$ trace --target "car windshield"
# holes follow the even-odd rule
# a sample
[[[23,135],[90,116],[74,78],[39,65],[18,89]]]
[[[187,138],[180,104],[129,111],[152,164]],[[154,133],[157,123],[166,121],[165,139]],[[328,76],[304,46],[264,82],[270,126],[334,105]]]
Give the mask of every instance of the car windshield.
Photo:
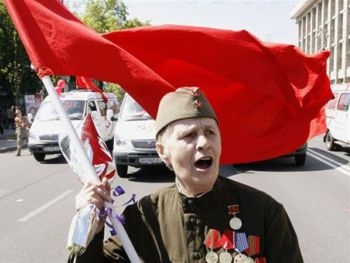
[[[61,100],[62,103],[64,108],[67,113],[69,118],[72,120],[82,120],[84,115],[84,101],[72,100]],[[53,103],[50,101],[46,101],[44,102],[43,102],[36,116],[36,120],[44,121],[57,120],[59,119],[59,116],[54,107]]]
[[[121,117],[122,119],[130,121],[135,120],[140,120],[151,119],[151,116],[134,100],[131,96],[127,95],[126,95],[123,108],[122,110]]]

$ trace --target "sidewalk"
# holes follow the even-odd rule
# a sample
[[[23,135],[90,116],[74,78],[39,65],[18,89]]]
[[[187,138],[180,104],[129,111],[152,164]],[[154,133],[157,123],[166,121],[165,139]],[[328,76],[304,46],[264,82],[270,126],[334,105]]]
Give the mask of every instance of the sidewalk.
[[[0,134],[0,153],[2,153],[10,151],[15,151],[16,149],[16,142],[15,129],[4,129],[4,134]]]

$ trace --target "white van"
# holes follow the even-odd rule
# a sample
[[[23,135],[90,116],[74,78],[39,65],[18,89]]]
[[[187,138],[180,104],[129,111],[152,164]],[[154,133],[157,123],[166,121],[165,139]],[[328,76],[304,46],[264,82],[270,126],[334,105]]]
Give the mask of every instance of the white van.
[[[74,90],[72,91],[63,93],[60,95],[60,99],[74,127],[78,129],[87,113],[90,112],[95,125],[101,139],[105,141],[109,150],[112,152],[115,124],[119,110],[119,105],[117,99],[113,93],[104,93],[108,99],[105,103],[101,93],[82,90]],[[28,118],[31,123],[32,121],[29,132],[28,145],[29,150],[33,155],[36,160],[40,162],[44,160],[46,155],[61,153],[58,143],[59,134],[66,131],[55,109],[50,97],[49,95],[43,101],[33,121],[30,115]]]
[[[129,166],[136,167],[159,165],[163,165],[162,161],[159,157],[156,151],[155,126],[155,121],[132,97],[128,94],[126,94],[122,102],[118,119],[116,126],[114,140],[113,155],[116,165],[117,173],[119,177],[127,177],[128,175],[127,171]]]
[[[333,85],[332,90],[335,97],[334,99],[328,102],[326,109],[326,113],[327,131],[324,137],[325,146],[329,150],[334,150],[342,146],[350,146],[350,84],[343,84],[339,85]]]

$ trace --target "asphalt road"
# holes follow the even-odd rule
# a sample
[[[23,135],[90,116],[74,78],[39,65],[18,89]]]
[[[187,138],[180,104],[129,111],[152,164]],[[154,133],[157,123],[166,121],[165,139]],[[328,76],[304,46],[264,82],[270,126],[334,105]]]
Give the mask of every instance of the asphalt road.
[[[327,263],[332,262],[350,262],[350,155],[350,149],[334,152],[326,151],[319,137],[309,143],[308,157],[304,167],[295,167],[294,163],[292,158],[282,159],[243,165],[226,165],[221,168],[221,174],[234,180],[243,182],[267,192],[278,200],[283,203],[293,223],[299,239],[305,262]],[[65,262],[68,256],[66,241],[70,222],[74,214],[74,198],[81,186],[76,176],[62,158],[54,156],[43,163],[37,163],[26,149],[21,157],[16,157],[14,152],[0,153],[0,263]],[[164,169],[128,169],[131,177],[127,179],[117,179],[113,185],[121,185],[126,191],[125,195],[116,200],[116,204],[122,204],[130,198],[133,193],[139,198],[159,188],[169,184],[173,181],[173,175]]]

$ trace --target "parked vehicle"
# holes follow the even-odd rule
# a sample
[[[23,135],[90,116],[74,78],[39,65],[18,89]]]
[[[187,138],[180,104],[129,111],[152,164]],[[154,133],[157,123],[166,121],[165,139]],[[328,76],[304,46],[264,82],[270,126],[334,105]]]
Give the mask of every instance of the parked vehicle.
[[[108,99],[106,103],[101,94],[102,93],[82,90],[75,90],[60,94],[60,99],[73,125],[78,131],[84,118],[88,112],[91,113],[92,118],[101,139],[105,141],[108,148],[112,153],[115,124],[119,110],[119,104],[114,94],[110,93],[104,93]],[[61,153],[58,143],[59,135],[66,130],[55,109],[50,96],[48,96],[43,101],[34,119],[29,114],[28,118],[30,122],[32,122],[29,132],[28,145],[29,150],[33,155],[36,160],[40,162],[44,160],[46,155]]]
[[[332,88],[335,98],[328,102],[326,109],[326,116],[327,130],[324,139],[325,145],[328,150],[335,150],[342,146],[350,146],[350,84],[343,84],[341,85],[333,85]]]
[[[159,157],[156,151],[155,126],[155,121],[132,97],[128,94],[126,94],[122,102],[118,119],[115,131],[113,152],[113,156],[115,160],[117,172],[120,177],[127,177],[128,175],[127,171],[129,166],[136,167],[159,165],[163,165],[162,161]]]

